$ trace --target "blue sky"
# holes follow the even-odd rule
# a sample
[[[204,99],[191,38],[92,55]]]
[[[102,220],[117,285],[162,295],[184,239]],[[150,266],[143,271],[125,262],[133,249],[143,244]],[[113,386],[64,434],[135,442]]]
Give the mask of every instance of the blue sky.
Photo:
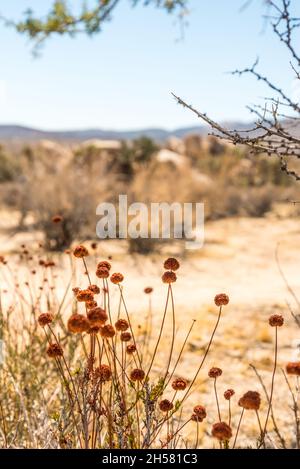
[[[284,48],[276,41],[269,27],[263,32],[263,13],[262,0],[254,0],[244,12],[239,11],[245,0],[191,0],[187,26],[184,39],[179,41],[180,29],[174,17],[152,7],[130,9],[130,0],[123,0],[113,15],[113,20],[105,25],[101,34],[91,39],[81,35],[76,39],[56,37],[47,42],[40,58],[34,59],[31,54],[31,45],[26,38],[0,25],[0,123],[14,123],[46,129],[65,129],[97,127],[108,129],[133,129],[145,127],[163,127],[169,129],[184,126],[197,125],[199,121],[188,111],[176,105],[169,92],[173,91],[201,110],[220,120],[239,120],[246,121],[251,119],[245,105],[260,101],[267,92],[261,84],[249,77],[237,78],[225,72],[248,66],[259,56],[261,70],[266,71],[278,83],[289,91],[293,89],[293,76],[288,65],[289,59]],[[11,0],[0,4],[0,14],[17,19],[28,6],[43,14],[52,1],[24,0]],[[69,3],[79,5],[81,1],[77,0]]]

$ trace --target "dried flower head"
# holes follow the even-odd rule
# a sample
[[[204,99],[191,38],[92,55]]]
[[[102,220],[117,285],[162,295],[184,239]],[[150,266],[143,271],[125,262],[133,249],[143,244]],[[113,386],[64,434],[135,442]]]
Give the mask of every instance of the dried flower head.
[[[118,319],[115,325],[117,331],[125,331],[129,328],[129,324],[127,320],[123,319]]]
[[[79,314],[72,314],[68,320],[67,327],[70,333],[81,333],[85,332],[89,329],[90,325],[89,321],[86,316]]]
[[[128,346],[127,344],[126,351],[129,355],[130,355],[134,353],[135,351],[136,353],[136,348],[135,344],[129,344]]]
[[[135,368],[137,369],[132,370],[130,374],[130,379],[133,381],[141,381],[143,380],[145,376],[145,372],[141,369]]]
[[[121,332],[120,336],[120,340],[123,342],[129,342],[132,338],[132,336],[130,332]]]
[[[167,270],[175,271],[179,269],[180,265],[177,259],[173,258],[168,258],[164,263],[164,268]]]
[[[55,358],[63,356],[63,350],[62,348],[59,344],[55,343],[51,343],[53,344],[49,344],[47,351],[47,355],[51,358]]]
[[[176,378],[172,383],[172,388],[176,391],[182,391],[186,389],[187,385],[187,381],[181,378]]]
[[[107,365],[103,364],[101,365],[95,369],[95,377],[101,381],[99,382],[105,382],[110,380],[112,376],[112,372],[110,367]]]
[[[270,326],[275,327],[281,327],[284,323],[284,317],[283,319],[282,315],[276,314],[270,316],[269,321]]]
[[[227,294],[223,293],[219,294],[217,294],[214,299],[216,306],[224,306],[228,304],[229,302],[229,298]]]
[[[87,301],[86,304],[87,309],[91,309],[97,307],[98,305],[96,301],[94,300],[90,300],[92,301]]]
[[[153,292],[153,288],[151,287],[147,287],[144,289],[144,293],[147,294],[151,294]]]
[[[217,367],[213,367],[209,370],[208,375],[211,378],[217,378],[222,375],[222,369],[221,369]]]
[[[94,296],[92,292],[91,291],[86,289],[87,290],[80,290],[76,295],[76,297],[77,301],[81,302],[85,302],[92,301],[94,300]]]
[[[107,324],[102,327],[100,332],[102,337],[106,338],[110,338],[114,337],[115,333],[115,330],[113,326],[109,324]]]
[[[63,218],[61,215],[54,215],[52,218],[52,222],[55,224],[57,224],[61,222],[62,222]]]
[[[97,326],[99,327],[104,325],[108,318],[106,311],[102,308],[98,306],[96,307],[91,309],[87,312],[87,316],[91,326]]]
[[[100,292],[100,288],[96,285],[91,285],[88,287],[88,291],[89,290],[94,294],[99,294]]]
[[[117,284],[121,283],[123,281],[124,277],[121,273],[115,273],[111,275],[110,279],[112,283]]]
[[[88,334],[95,334],[99,333],[99,332],[101,328],[102,327],[98,326],[93,325],[95,326],[90,326],[90,327],[87,331]]]
[[[89,253],[86,247],[82,245],[79,245],[75,247],[73,251],[73,255],[78,258],[82,258],[88,256],[89,254]]]
[[[193,413],[203,420],[207,415],[205,407],[200,405],[194,406]]]
[[[261,402],[261,398],[259,393],[255,391],[248,391],[239,399],[238,404],[241,407],[248,410],[258,410],[260,407]]]
[[[75,287],[73,288],[72,289],[73,292],[76,296],[78,292],[79,294],[80,288],[79,287]]]
[[[215,423],[212,428],[212,436],[216,438],[220,441],[225,441],[229,440],[232,436],[232,430],[230,426],[224,422],[217,422],[219,423]]]
[[[49,324],[53,321],[53,315],[50,313],[41,313],[38,318],[38,322],[41,327],[44,327]]]
[[[176,282],[177,278],[175,272],[171,271],[167,271],[162,275],[162,279],[163,283],[170,284]]]
[[[101,268],[97,268],[96,273],[96,275],[97,277],[102,279],[110,277],[109,276],[109,270],[105,267],[99,267]]]
[[[100,261],[97,265],[97,269],[104,268],[106,268],[109,272],[111,268],[111,264],[107,261]]]
[[[300,376],[300,361],[296,362],[289,362],[286,366],[286,372],[290,375]]]
[[[226,400],[230,400],[231,398],[235,393],[236,392],[232,389],[229,389],[224,392],[224,397]]]
[[[170,401],[167,399],[165,399],[161,401],[160,400],[159,407],[162,412],[168,412],[172,410],[174,406],[174,404]]]

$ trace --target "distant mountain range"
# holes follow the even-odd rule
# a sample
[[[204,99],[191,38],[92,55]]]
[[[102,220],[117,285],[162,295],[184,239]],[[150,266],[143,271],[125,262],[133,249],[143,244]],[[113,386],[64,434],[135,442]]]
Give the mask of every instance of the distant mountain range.
[[[62,131],[48,131],[16,125],[0,125],[0,141],[32,142],[44,139],[62,141],[82,141],[90,139],[117,140],[130,140],[138,138],[142,136],[146,136],[156,141],[162,142],[173,136],[182,138],[189,134],[207,135],[209,130],[207,126],[200,126],[180,128],[170,131],[159,128],[148,128],[137,130],[121,131],[97,129],[74,130]],[[242,130],[249,127],[250,125],[234,122],[224,124],[229,128]]]

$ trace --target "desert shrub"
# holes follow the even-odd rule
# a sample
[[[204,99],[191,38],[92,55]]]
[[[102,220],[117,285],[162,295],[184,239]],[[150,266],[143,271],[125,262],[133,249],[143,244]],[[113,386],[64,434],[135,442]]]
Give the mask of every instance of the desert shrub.
[[[20,168],[18,163],[16,160],[15,155],[11,154],[9,154],[0,144],[0,183],[2,183],[12,181],[18,176],[20,172]]]

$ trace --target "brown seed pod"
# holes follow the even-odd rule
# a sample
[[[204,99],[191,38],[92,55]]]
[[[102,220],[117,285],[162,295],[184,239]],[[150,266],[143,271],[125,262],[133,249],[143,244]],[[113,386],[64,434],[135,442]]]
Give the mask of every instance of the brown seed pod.
[[[51,358],[55,358],[63,356],[63,350],[62,348],[59,344],[55,343],[51,343],[53,344],[49,344],[47,351],[47,355]]]
[[[108,318],[108,316],[105,310],[100,307],[96,307],[91,309],[87,312],[87,316],[91,326],[97,326],[99,327],[104,325]]]
[[[203,420],[207,415],[205,407],[200,405],[198,405],[194,407],[193,412],[196,415]]]
[[[151,287],[147,287],[144,289],[144,293],[147,294],[151,294],[153,292],[153,288]]]
[[[238,404],[241,408],[242,407],[247,410],[258,410],[260,407],[261,402],[261,398],[259,393],[255,391],[248,391],[239,399]]]
[[[191,419],[192,421],[200,423],[203,421],[203,418],[202,418],[196,414],[192,414]]]
[[[96,285],[91,285],[88,287],[88,291],[89,290],[94,294],[99,294],[100,292],[100,288]]]
[[[95,369],[95,377],[101,381],[99,382],[105,382],[110,380],[112,376],[112,372],[110,367],[107,365],[103,364],[101,365]]]
[[[111,275],[110,279],[112,283],[117,284],[121,283],[123,281],[124,277],[121,273],[115,273]]]
[[[228,304],[229,302],[229,298],[227,294],[223,293],[219,294],[217,294],[214,299],[216,306],[224,306]]]
[[[94,300],[90,301],[87,301],[86,304],[87,309],[91,309],[97,307],[98,305],[96,301]]]
[[[118,319],[115,324],[115,327],[117,331],[125,331],[129,328],[129,324],[127,320],[123,319]]]
[[[100,261],[97,265],[97,269],[102,268],[106,268],[109,272],[111,268],[111,264],[107,261]]]
[[[166,270],[175,271],[179,269],[180,265],[177,259],[173,258],[168,258],[164,263],[164,267]]]
[[[132,336],[130,332],[121,332],[120,336],[120,340],[123,342],[129,342],[132,338]]]
[[[86,317],[86,316],[79,314],[73,314],[69,319],[67,325],[69,332],[74,333],[81,333],[85,332],[89,329],[90,325],[89,321]]]
[[[209,370],[208,375],[211,378],[217,378],[222,375],[222,369],[221,369],[217,367],[213,367]]]
[[[176,391],[182,391],[186,389],[187,385],[187,381],[181,378],[176,378],[172,383],[172,388]]]
[[[230,426],[224,422],[217,422],[219,423],[215,423],[212,428],[212,436],[216,438],[220,441],[224,441],[229,440],[232,436],[232,430]]]
[[[110,338],[114,337],[115,333],[115,330],[112,325],[108,324],[102,327],[100,331],[102,337],[105,338]]]
[[[130,355],[134,353],[135,351],[136,353],[136,346],[133,344],[129,344],[128,346],[127,344],[126,351],[129,355]]]
[[[94,296],[93,293],[89,290],[81,290],[76,294],[76,298],[78,302],[85,302],[92,301],[94,300]]]
[[[44,327],[49,324],[53,321],[53,315],[50,313],[41,313],[38,318],[38,322],[41,327]]]
[[[145,376],[145,372],[141,369],[137,369],[139,368],[132,370],[130,374],[130,379],[133,381],[141,381],[143,380]]]
[[[101,268],[97,268],[96,272],[96,276],[99,278],[104,279],[109,277],[109,271],[108,269],[104,267],[99,267]]]
[[[289,362],[286,366],[286,370],[287,374],[291,375],[300,376],[300,361],[296,362]]]
[[[271,327],[281,327],[284,323],[284,317],[283,319],[282,315],[276,314],[269,316],[269,323]]]
[[[86,247],[82,245],[79,245],[75,247],[73,251],[73,255],[78,258],[82,258],[88,256],[89,254],[89,253]]]
[[[168,399],[164,399],[159,403],[159,407],[162,412],[168,412],[172,410],[174,406],[174,404],[170,401]]]
[[[230,400],[231,398],[235,393],[236,392],[232,389],[229,389],[224,392],[224,397],[226,400]]]
[[[99,333],[99,332],[101,328],[100,326],[91,326],[87,331],[88,334],[95,334]]]
[[[172,271],[167,271],[162,275],[162,279],[163,283],[170,284],[176,282],[177,278],[176,274]]]

